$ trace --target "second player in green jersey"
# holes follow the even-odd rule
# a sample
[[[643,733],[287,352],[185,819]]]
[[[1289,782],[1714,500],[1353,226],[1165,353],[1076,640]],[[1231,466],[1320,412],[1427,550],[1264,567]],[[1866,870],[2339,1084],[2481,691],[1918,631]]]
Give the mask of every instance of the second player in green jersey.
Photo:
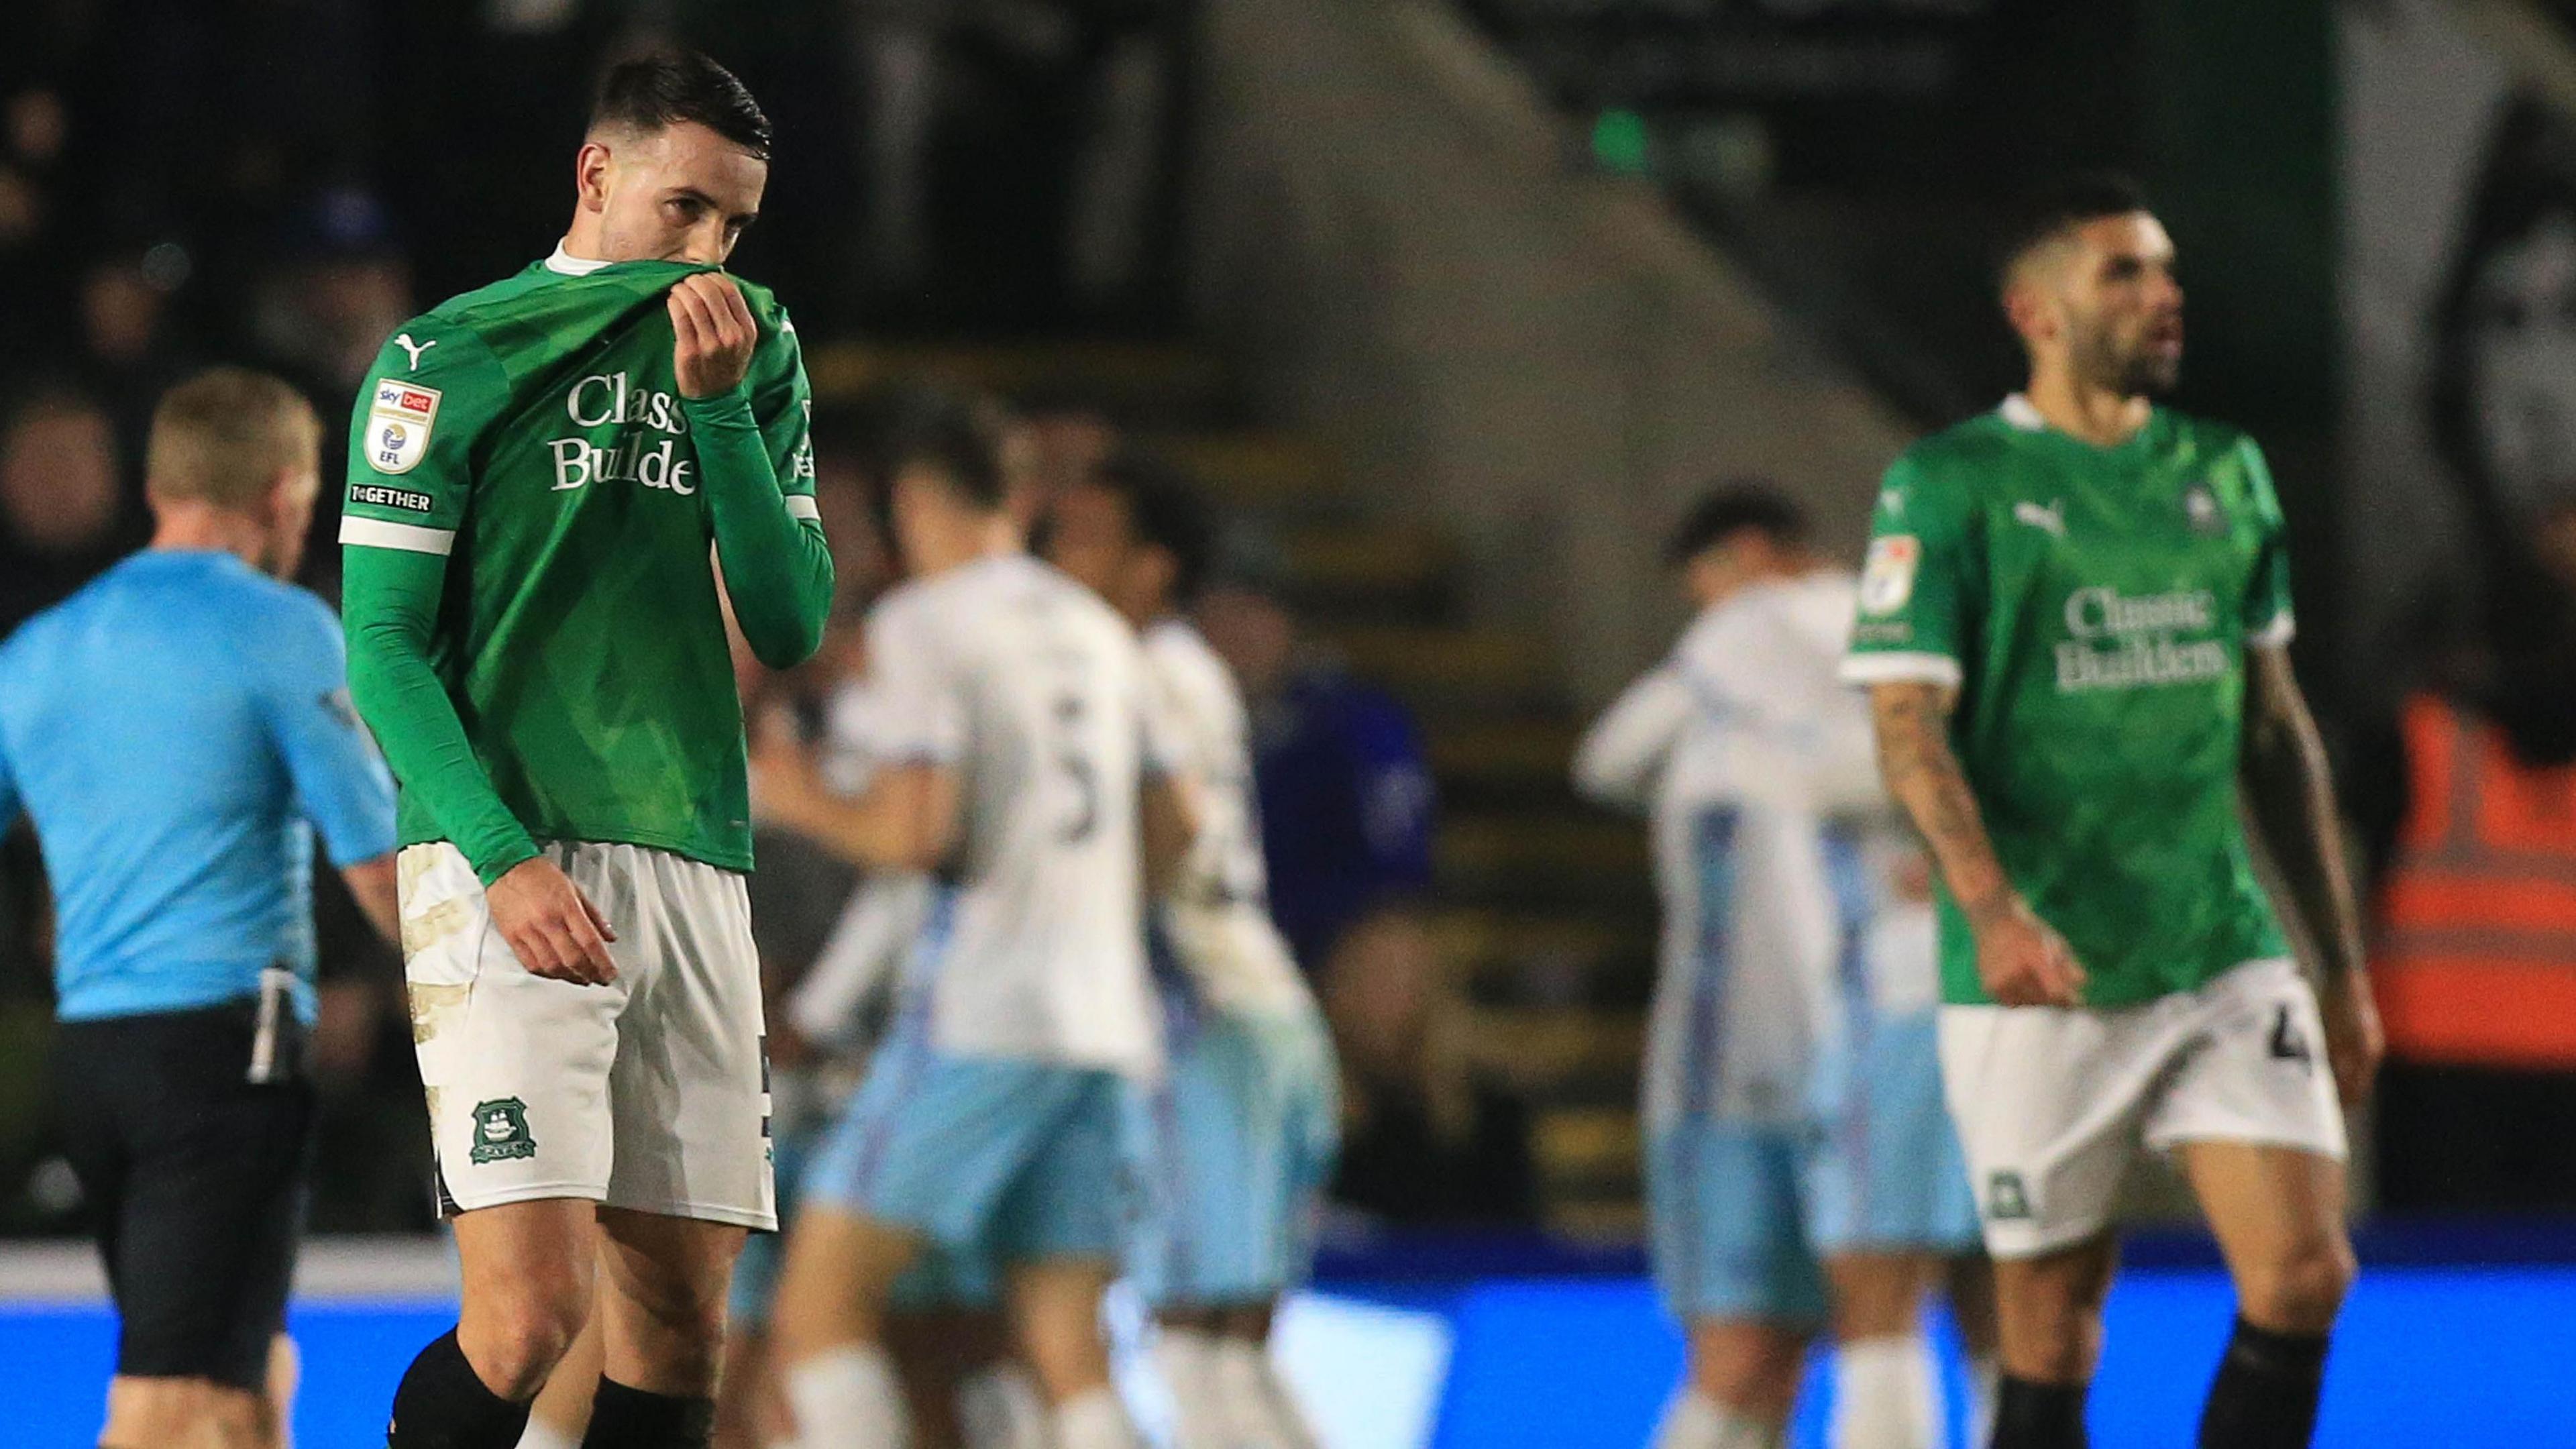
[[[1847,677],[1866,683],[1919,678],[1958,688],[1953,740],[2001,863],[2035,910],[2063,934],[2087,973],[2084,1001],[2094,1007],[2126,1006],[2196,986],[2247,961],[2287,954],[2280,930],[2256,876],[2237,806],[2247,641],[2285,645],[2293,628],[2280,512],[2260,450],[2238,430],[2161,408],[2126,442],[2102,448],[2052,429],[2019,395],[1999,409],[1916,445],[1890,469],[1881,490]],[[1941,900],[1944,997],[1954,1003],[1987,1002],[1967,918],[1945,888]]]
[[[2300,1449],[2311,1441],[2330,1333],[2355,1269],[2344,1221],[2345,1101],[2364,1092],[2380,1051],[2325,754],[2288,658],[2292,622],[2282,514],[2260,452],[2238,431],[2160,406],[2180,375],[2184,312],[2172,238],[2126,182],[2091,176],[2042,198],[2005,252],[2001,300],[2031,365],[2024,392],[1906,453],[1883,483],[1844,674],[1868,686],[1883,775],[1939,863],[1945,987],[1937,1028],[1945,1096],[1976,1186],[1995,1279],[2004,1367],[1991,1449],[2080,1449],[2116,1253],[2115,1206],[2128,1168],[2148,1151],[2171,1155],[2203,1205],[2235,1281],[2240,1316],[2203,1411],[2200,1449]],[[2316,983],[2300,971],[2254,869],[2251,819],[2316,952]]]

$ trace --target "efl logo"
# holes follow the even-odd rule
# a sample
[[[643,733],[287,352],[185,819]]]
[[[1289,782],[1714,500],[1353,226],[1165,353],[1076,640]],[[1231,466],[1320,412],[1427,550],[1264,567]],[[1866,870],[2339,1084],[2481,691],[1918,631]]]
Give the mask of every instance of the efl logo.
[[[410,471],[425,455],[442,395],[438,389],[383,383],[374,392],[367,425],[370,465],[380,474],[395,475]]]

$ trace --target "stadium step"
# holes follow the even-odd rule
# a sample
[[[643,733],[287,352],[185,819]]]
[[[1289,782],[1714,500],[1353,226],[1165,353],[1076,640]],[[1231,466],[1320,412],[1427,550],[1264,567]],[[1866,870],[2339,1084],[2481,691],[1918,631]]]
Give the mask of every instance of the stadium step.
[[[1300,435],[1249,431],[1207,432],[1184,431],[1145,435],[1140,442],[1202,482],[1215,502],[1234,511],[1292,517],[1346,510],[1353,504],[1338,459],[1327,449]]]
[[[1527,808],[1556,812],[1576,809],[1567,774],[1580,731],[1568,720],[1551,711],[1507,716],[1478,712],[1443,721],[1427,731],[1427,747],[1446,802],[1454,806],[1482,809]]]
[[[1324,640],[1335,649],[1355,673],[1386,686],[1426,713],[1463,700],[1481,703],[1504,701],[1553,702],[1559,693],[1553,656],[1546,641],[1537,635],[1509,630],[1395,622],[1334,627],[1322,630]]]
[[[1575,1241],[1608,1244],[1634,1244],[1646,1237],[1647,1223],[1643,1203],[1632,1180],[1622,1185],[1605,1186],[1597,1191],[1579,1193],[1560,1188],[1547,1194],[1544,1210],[1545,1225],[1558,1236]]]
[[[1624,820],[1516,812],[1510,814],[1455,816],[1444,822],[1438,862],[1444,879],[1469,887],[1499,884],[1537,888],[1544,882],[1559,887],[1600,890],[1624,896],[1650,886],[1646,849],[1639,832]]]
[[[1623,916],[1591,917],[1561,912],[1453,906],[1435,912],[1429,926],[1446,957],[1477,973],[1491,970],[1515,973],[1570,964],[1587,971],[1614,971],[1634,962],[1651,942],[1651,934]]]
[[[1642,1044],[1644,1021],[1642,1013],[1571,1007],[1480,1008],[1470,1016],[1471,1053],[1487,1072],[1533,1097],[1551,1094],[1589,1094],[1600,1085],[1632,1082]]]
[[[1532,1126],[1533,1160],[1548,1226],[1571,1237],[1635,1239],[1644,1225],[1636,1186],[1641,1170],[1641,1136],[1635,1112],[1623,1104],[1548,1109],[1536,1114]]]
[[[1655,968],[1652,887],[1639,827],[1579,804],[1567,778],[1580,727],[1563,694],[1551,645],[1529,632],[1460,625],[1455,616],[1463,560],[1454,538],[1436,529],[1370,516],[1332,456],[1303,441],[1266,434],[1188,433],[1163,437],[1166,456],[1208,482],[1212,495],[1278,540],[1286,587],[1319,643],[1356,675],[1402,698],[1418,717],[1443,806],[1436,848],[1435,941],[1469,998],[1465,1072],[1527,1104],[1545,1223],[1558,1231],[1615,1239],[1633,1237],[1641,1226],[1634,1104],[1642,1015]]]
[[[1641,1132],[1635,1114],[1615,1107],[1560,1108],[1542,1114],[1534,1125],[1534,1150],[1543,1176],[1597,1180],[1635,1173],[1639,1157]]]
[[[1384,617],[1393,611],[1445,612],[1456,559],[1454,548],[1442,532],[1417,526],[1345,522],[1307,524],[1284,532],[1281,539],[1285,565],[1303,600],[1319,611],[1359,617]]]
[[[1231,381],[1221,361],[1187,344],[1116,341],[1058,341],[1009,344],[887,344],[848,341],[816,348],[806,354],[809,377],[818,401],[848,402],[899,387],[929,385],[994,394],[1022,405],[1074,400],[1135,426],[1171,426],[1226,417],[1232,405]]]

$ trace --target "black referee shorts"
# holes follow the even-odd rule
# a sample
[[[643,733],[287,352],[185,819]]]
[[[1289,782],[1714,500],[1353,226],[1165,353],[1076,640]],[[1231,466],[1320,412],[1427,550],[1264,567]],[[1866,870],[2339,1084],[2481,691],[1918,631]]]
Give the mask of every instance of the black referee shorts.
[[[254,1086],[248,1080],[257,1020],[254,1002],[57,1025],[53,1057],[57,1103],[69,1158],[90,1205],[109,1282],[120,1317],[119,1375],[203,1378],[255,1392],[264,1385],[271,1339],[281,1331],[306,1201],[316,1101],[309,1079]]]

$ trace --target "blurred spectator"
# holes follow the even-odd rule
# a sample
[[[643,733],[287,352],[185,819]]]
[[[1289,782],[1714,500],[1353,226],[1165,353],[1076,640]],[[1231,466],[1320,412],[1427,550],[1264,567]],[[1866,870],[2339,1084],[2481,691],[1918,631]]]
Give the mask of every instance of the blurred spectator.
[[[2427,417],[2468,528],[2462,564],[2409,612],[2371,681],[2382,693],[2349,737],[2350,796],[2377,883],[2374,973],[2390,1044],[2378,1102],[2381,1201],[2397,1210],[2576,1207],[2576,1158],[2553,1148],[2576,1132],[2576,905],[2564,883],[2576,877],[2576,365],[2576,130],[2545,106],[2528,100],[2509,108],[2493,135],[2433,326],[2437,353]]]
[[[1466,998],[1420,918],[1411,912],[1386,909],[1351,928],[1324,975],[1320,994],[1343,1067],[1343,1145],[1331,1193],[1336,1204],[1396,1224],[1527,1223],[1536,1216],[1537,1199],[1528,1114],[1520,1099],[1472,1070]]]
[[[42,252],[57,211],[53,173],[65,146],[68,119],[58,93],[33,81],[13,87],[12,77],[0,72],[0,344],[13,356],[22,356],[45,340],[45,332],[56,311],[55,299],[45,295],[48,273]]]
[[[77,294],[80,353],[74,365],[84,385],[101,401],[112,418],[127,473],[123,481],[129,507],[141,498],[140,463],[153,409],[165,389],[196,370],[201,361],[181,339],[171,303],[193,269],[193,258],[177,240],[137,240],[102,248],[91,256],[80,276]]]
[[[1403,705],[1327,660],[1300,651],[1296,621],[1280,597],[1269,565],[1249,558],[1208,592],[1198,611],[1199,627],[1240,679],[1253,720],[1256,775],[1276,918],[1306,970],[1319,973],[1357,925],[1382,911],[1409,909],[1430,886],[1434,794],[1418,729]]]
[[[2521,673],[2516,691],[2474,688],[2477,661],[2453,661],[2451,690],[2420,689],[2400,706],[2395,731],[2402,748],[2406,809],[2383,853],[2386,865],[2377,892],[2374,974],[2390,1045],[2380,1093],[2381,1201],[2397,1210],[2576,1209],[2576,1158],[2560,1148],[2576,1131],[2576,904],[2565,885],[2576,878],[2576,763],[2512,724],[2545,681]],[[2576,609],[2576,502],[2541,508],[2530,523],[2528,556],[2561,619]],[[2555,647],[2576,656],[2576,633],[2560,633]]]
[[[342,186],[307,197],[285,228],[270,267],[253,291],[249,324],[263,354],[314,392],[343,401],[353,396],[388,334],[415,312],[408,265],[388,213],[370,192]]]
[[[1053,499],[1071,482],[1092,476],[1120,445],[1120,430],[1099,411],[1082,404],[1022,399],[1004,444],[1004,464],[1011,476],[1011,487],[1030,498],[1032,520],[1043,520]]]
[[[96,402],[70,387],[45,384],[13,408],[0,432],[0,636],[34,613],[68,596],[92,575],[139,540],[120,485],[120,457],[112,420]]]
[[[324,421],[323,451],[329,476],[337,477],[347,453],[347,424],[354,395],[388,336],[416,312],[408,264],[387,211],[372,193],[342,186],[309,196],[294,212],[250,297],[247,327],[265,364],[302,388]],[[339,491],[335,487],[317,503],[306,553],[305,580],[335,599],[338,564]]]

